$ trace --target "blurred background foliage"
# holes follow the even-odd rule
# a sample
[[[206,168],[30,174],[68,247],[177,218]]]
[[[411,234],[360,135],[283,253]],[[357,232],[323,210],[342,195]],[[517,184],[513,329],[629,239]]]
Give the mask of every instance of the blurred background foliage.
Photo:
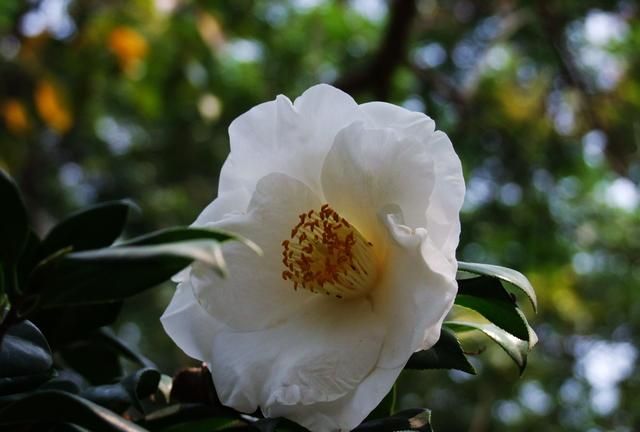
[[[145,210],[129,224],[130,235],[172,225],[188,225],[216,194],[217,174],[228,151],[227,126],[237,115],[281,92],[293,98],[316,82],[332,82],[361,101],[386,100],[429,115],[449,134],[462,160],[468,186],[459,259],[512,266],[528,275],[539,293],[541,309],[533,324],[541,339],[521,380],[509,359],[490,346],[473,361],[480,373],[475,377],[456,372],[406,372],[400,382],[399,407],[432,407],[434,426],[438,431],[631,431],[640,429],[640,374],[636,373],[640,340],[640,73],[640,28],[638,4],[630,0],[496,0],[476,3],[468,0],[239,0],[229,1],[145,0],[3,0],[0,4],[0,166],[16,177],[40,232],[73,209],[102,200],[131,197]],[[130,301],[116,327],[118,334],[152,357],[168,374],[190,363],[165,336],[157,319],[174,291],[170,284]]]

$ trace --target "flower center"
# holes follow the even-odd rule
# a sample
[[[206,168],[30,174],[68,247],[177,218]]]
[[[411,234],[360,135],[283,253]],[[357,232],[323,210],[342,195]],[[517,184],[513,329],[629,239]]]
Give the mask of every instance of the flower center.
[[[373,254],[373,244],[365,239],[359,231],[327,204],[324,204],[319,211],[311,210],[299,215],[300,221],[291,231],[291,238],[283,241],[283,262],[285,269],[282,273],[282,279],[293,281],[294,289],[303,288],[315,293],[322,293],[342,299],[347,299],[366,295],[374,284],[376,276],[375,258]]]

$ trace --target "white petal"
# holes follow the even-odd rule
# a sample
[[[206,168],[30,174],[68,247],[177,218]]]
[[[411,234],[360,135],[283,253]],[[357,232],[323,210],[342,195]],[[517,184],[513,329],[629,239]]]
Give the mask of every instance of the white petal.
[[[433,120],[424,114],[419,112],[410,111],[404,108],[384,102],[371,102],[360,105],[360,107],[367,116],[372,127],[387,128],[396,129],[404,134],[418,138],[422,142],[428,140],[435,129],[435,124]]]
[[[236,407],[238,401],[243,402],[257,396],[259,405],[266,416],[286,415],[291,418],[306,406],[316,407],[318,403],[335,401],[351,392],[375,367],[383,337],[383,328],[371,311],[370,304],[365,300],[342,301],[323,297],[323,302],[301,309],[298,314],[282,325],[259,332],[222,332],[216,335],[214,346],[220,347],[209,360],[219,397],[225,405]]]
[[[194,358],[201,360],[207,356],[212,339],[212,326],[213,318],[204,311],[196,302],[191,289],[188,283],[180,283],[169,305],[161,317],[161,321],[164,328],[167,333],[186,354]]]
[[[193,294],[192,288],[188,282],[179,285],[170,304],[160,319],[166,332],[172,339],[187,355],[210,364],[212,359],[227,348],[219,342],[219,334],[231,331],[230,329],[207,313],[198,303]],[[234,387],[224,389],[215,387],[220,394],[222,389],[228,405],[242,412],[251,413],[258,409],[259,383],[255,383],[256,387],[239,389]],[[216,380],[214,375],[214,386]]]
[[[275,407],[269,412],[272,417],[283,416],[295,421],[312,431],[350,431],[360,424],[373,409],[378,406],[384,397],[388,394],[403,368],[388,369],[376,368],[366,377],[360,385],[348,394],[335,401],[305,406],[291,407],[283,406]]]
[[[210,227],[223,229],[244,236],[260,246],[264,254],[260,256],[239,242],[226,242],[223,246],[223,252],[230,275],[223,280],[211,269],[200,263],[193,264],[189,279],[196,297],[205,310],[222,322],[237,330],[255,330],[273,326],[285,319],[307,302],[317,300],[317,296],[305,290],[294,291],[292,283],[282,279],[282,241],[290,238],[291,230],[299,220],[298,214],[320,208],[321,203],[312,191],[301,182],[283,174],[274,173],[268,175],[259,181],[246,214],[233,214],[218,222],[206,224]]]
[[[464,200],[465,186],[460,159],[455,152],[452,144],[447,135],[440,131],[436,131],[427,143],[428,150],[435,161],[435,185],[427,212],[427,229],[435,246],[444,251],[445,255],[450,255],[454,254],[459,241],[460,227],[459,213]]]
[[[285,323],[263,331],[249,332],[235,332],[204,311],[197,302],[188,283],[182,283],[178,288],[171,303],[161,318],[165,330],[181,349],[194,358],[208,362],[219,398],[226,405],[247,413],[255,411],[260,405],[266,416],[284,415],[309,427],[314,431],[330,430],[325,425],[335,421],[346,430],[358,424],[379,402],[390,389],[400,371],[374,369],[384,336],[383,324],[372,312],[370,303],[364,299],[347,301],[318,296],[321,301],[303,307]],[[322,421],[324,411],[328,417]]]
[[[403,367],[413,351],[429,348],[438,340],[442,323],[453,304],[457,290],[457,284],[455,280],[455,265],[444,259],[440,253],[423,254],[424,245],[428,243],[429,239],[425,230],[420,228],[414,229],[402,224],[402,214],[388,214],[382,216],[392,239],[392,246],[388,249],[387,264],[383,274],[383,278],[374,293],[374,311],[381,315],[387,324],[388,330],[378,367],[389,368]]]
[[[378,225],[377,212],[386,205],[395,204],[401,208],[409,226],[424,227],[426,223],[426,213],[434,183],[434,162],[423,143],[416,140],[399,134],[391,129],[369,129],[364,127],[363,123],[357,123],[343,129],[337,136],[334,144],[326,158],[322,173],[323,192],[328,202],[344,217],[356,226],[371,241],[375,243],[376,229]]]
[[[192,225],[193,226],[204,226],[212,222],[218,221],[230,215],[241,213],[246,211],[251,197],[250,193],[244,189],[238,189],[233,191],[224,193],[212,201],[200,214]]]
[[[319,179],[322,162],[339,130],[357,119],[361,115],[356,104],[350,96],[328,85],[317,85],[306,91],[293,103],[281,94],[276,100],[259,105],[234,120],[229,129],[231,145],[231,152],[221,171],[219,193],[241,189],[245,189],[251,195],[258,180],[265,175],[272,172],[280,172],[301,180],[315,190],[319,191]]]

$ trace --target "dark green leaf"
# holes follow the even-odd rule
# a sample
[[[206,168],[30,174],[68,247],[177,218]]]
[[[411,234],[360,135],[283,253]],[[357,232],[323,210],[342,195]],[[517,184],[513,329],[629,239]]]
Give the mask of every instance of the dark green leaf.
[[[407,369],[457,369],[475,375],[476,371],[470,363],[465,355],[459,342],[453,332],[443,327],[438,341],[432,348],[414,353],[405,367]]]
[[[141,422],[143,426],[151,430],[164,430],[171,427],[180,425],[181,427],[177,430],[184,430],[189,431],[189,429],[181,429],[184,426],[200,420],[208,420],[214,418],[225,420],[239,419],[240,414],[230,408],[219,406],[214,406],[198,403],[190,404],[175,404],[165,408],[160,409],[146,416]]]
[[[46,257],[61,249],[69,247],[74,251],[78,251],[105,247],[111,245],[121,234],[124,228],[129,210],[136,205],[128,200],[102,203],[82,210],[72,214],[53,227],[44,239],[39,252],[41,258]]]
[[[53,362],[49,347],[45,338],[35,325],[28,321],[23,321],[10,327],[3,339],[0,348],[0,395],[33,388],[51,377],[51,369]]]
[[[215,240],[221,243],[230,240],[238,240],[247,243],[253,247],[253,243],[236,235],[228,233],[223,231],[203,228],[189,227],[171,227],[131,239],[119,244],[119,246],[154,245],[168,243],[172,243],[193,240],[199,240],[206,239]]]
[[[18,188],[14,181],[4,170],[0,169],[0,201],[2,210],[0,212],[0,301],[4,292],[12,301],[20,290],[17,266],[29,234],[28,216]]]
[[[474,276],[472,277],[458,280],[458,295],[465,295],[501,301],[515,304],[515,297],[504,288],[499,279],[487,276]]]
[[[80,397],[60,391],[51,390],[32,393],[0,410],[0,425],[11,425],[30,424],[42,422],[53,423],[71,423],[96,432],[144,432],[144,429],[116,414],[94,403]]]
[[[9,377],[4,377],[0,378],[0,396],[5,396],[14,394],[33,390],[39,387],[44,383],[51,379],[53,371],[50,370],[45,372],[28,375]]]
[[[117,352],[100,340],[90,339],[91,340],[80,341],[67,346],[61,349],[60,353],[66,364],[84,377],[93,385],[110,384],[122,377],[122,367]]]
[[[17,271],[18,283],[21,288],[25,286],[32,271],[38,263],[38,251],[40,244],[40,238],[32,231],[30,230],[19,261],[17,265]]]
[[[120,383],[116,383],[97,386],[91,386],[82,390],[79,395],[80,396],[110,410],[118,413],[126,411],[128,407],[132,405],[132,401],[129,394],[124,390]]]
[[[520,310],[516,307],[514,303],[510,302],[467,295],[458,295],[455,300],[455,304],[471,309],[479,313],[502,329],[523,340],[528,340],[529,336],[526,319]]]
[[[521,273],[515,270],[508,268],[494,265],[477,263],[458,262],[458,271],[463,274],[458,277],[464,279],[464,272],[479,275],[483,275],[500,279],[517,288],[524,293],[529,299],[535,311],[537,311],[537,300],[535,291],[527,278]]]
[[[392,416],[387,418],[367,421],[354,429],[354,432],[378,432],[401,431],[409,431],[432,432],[431,421],[431,411],[426,409],[412,409],[399,412]]]
[[[29,321],[25,321],[12,325],[8,330],[2,341],[0,348],[0,376],[4,377],[9,376],[25,375],[47,371],[52,365],[51,353],[46,340],[37,327]]]
[[[5,263],[16,263],[18,260],[29,233],[28,218],[26,209],[22,200],[21,195],[17,186],[13,180],[4,170],[0,169],[0,203],[2,203],[2,211],[0,211],[0,262]]]
[[[129,375],[122,380],[121,384],[125,391],[128,393],[133,404],[140,412],[144,412],[142,407],[140,401],[147,398],[155,393],[158,388],[161,376],[160,372],[155,369],[147,368],[143,368]]]
[[[105,345],[109,346],[120,355],[129,360],[137,364],[146,368],[156,369],[156,365],[148,358],[130,346],[121,339],[116,336],[110,328],[105,327],[100,329],[95,335],[95,337],[101,340]]]
[[[54,266],[38,271],[39,280],[36,286],[42,298],[41,303],[43,307],[90,304],[118,301],[140,293],[165,281],[189,264],[191,260],[181,257],[166,255],[139,257],[124,256],[119,259],[110,259],[104,256],[82,257],[66,257]]]
[[[253,429],[262,432],[274,432],[278,431],[287,432],[308,432],[308,430],[294,422],[284,418],[265,418],[257,421],[251,425]]]
[[[39,390],[57,390],[78,395],[82,389],[88,387],[86,379],[76,372],[68,368],[58,369],[57,368],[55,376],[40,387]]]
[[[167,280],[195,260],[205,263],[222,274],[225,268],[220,245],[218,241],[210,239],[220,234],[206,230],[197,230],[203,235],[198,239],[169,243],[142,245],[127,245],[67,254],[40,267],[34,272],[30,289],[41,294],[41,304],[45,307],[117,301],[132,296],[157,285]],[[153,235],[146,238],[153,239]]]
[[[209,419],[204,419],[187,422],[171,426],[162,430],[162,432],[211,432],[221,430],[219,431],[227,430],[226,427],[232,425],[237,422],[236,420],[224,418],[211,418]],[[230,429],[235,431],[238,429]]]
[[[91,431],[83,427],[68,423],[64,423],[66,424],[60,424],[47,432],[91,432]]]
[[[444,325],[450,329],[458,333],[477,330],[483,333],[499,345],[513,360],[519,368],[521,375],[526,366],[528,354],[531,346],[529,342],[519,339],[493,324],[489,323],[480,323],[456,321],[447,321]]]
[[[122,301],[117,302],[86,305],[64,306],[45,309],[41,309],[34,313],[31,318],[34,323],[40,328],[54,350],[61,346],[72,342],[86,339],[94,336],[96,331],[101,327],[112,324],[116,319],[119,314],[122,307]]]
[[[133,405],[140,413],[144,412],[141,404],[141,400],[145,399],[155,393],[160,379],[160,373],[154,369],[141,369],[127,376],[120,383],[109,384],[93,387],[88,387],[82,391],[81,396],[109,409],[118,412],[122,412]]]

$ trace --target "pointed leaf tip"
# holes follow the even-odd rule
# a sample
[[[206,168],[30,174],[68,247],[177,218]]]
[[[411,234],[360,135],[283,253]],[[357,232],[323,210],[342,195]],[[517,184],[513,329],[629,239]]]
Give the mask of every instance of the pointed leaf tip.
[[[497,278],[522,291],[527,297],[531,303],[535,312],[537,312],[538,305],[535,291],[529,280],[521,273],[516,270],[505,267],[489,264],[475,263],[471,263],[459,261],[458,266],[459,275],[458,279],[466,279],[459,273],[469,273]]]
[[[459,333],[476,330],[481,332],[498,344],[512,359],[519,368],[520,376],[524,372],[527,362],[527,356],[531,349],[530,343],[524,340],[519,339],[506,331],[491,323],[479,323],[464,321],[446,321],[443,325],[455,332]]]

